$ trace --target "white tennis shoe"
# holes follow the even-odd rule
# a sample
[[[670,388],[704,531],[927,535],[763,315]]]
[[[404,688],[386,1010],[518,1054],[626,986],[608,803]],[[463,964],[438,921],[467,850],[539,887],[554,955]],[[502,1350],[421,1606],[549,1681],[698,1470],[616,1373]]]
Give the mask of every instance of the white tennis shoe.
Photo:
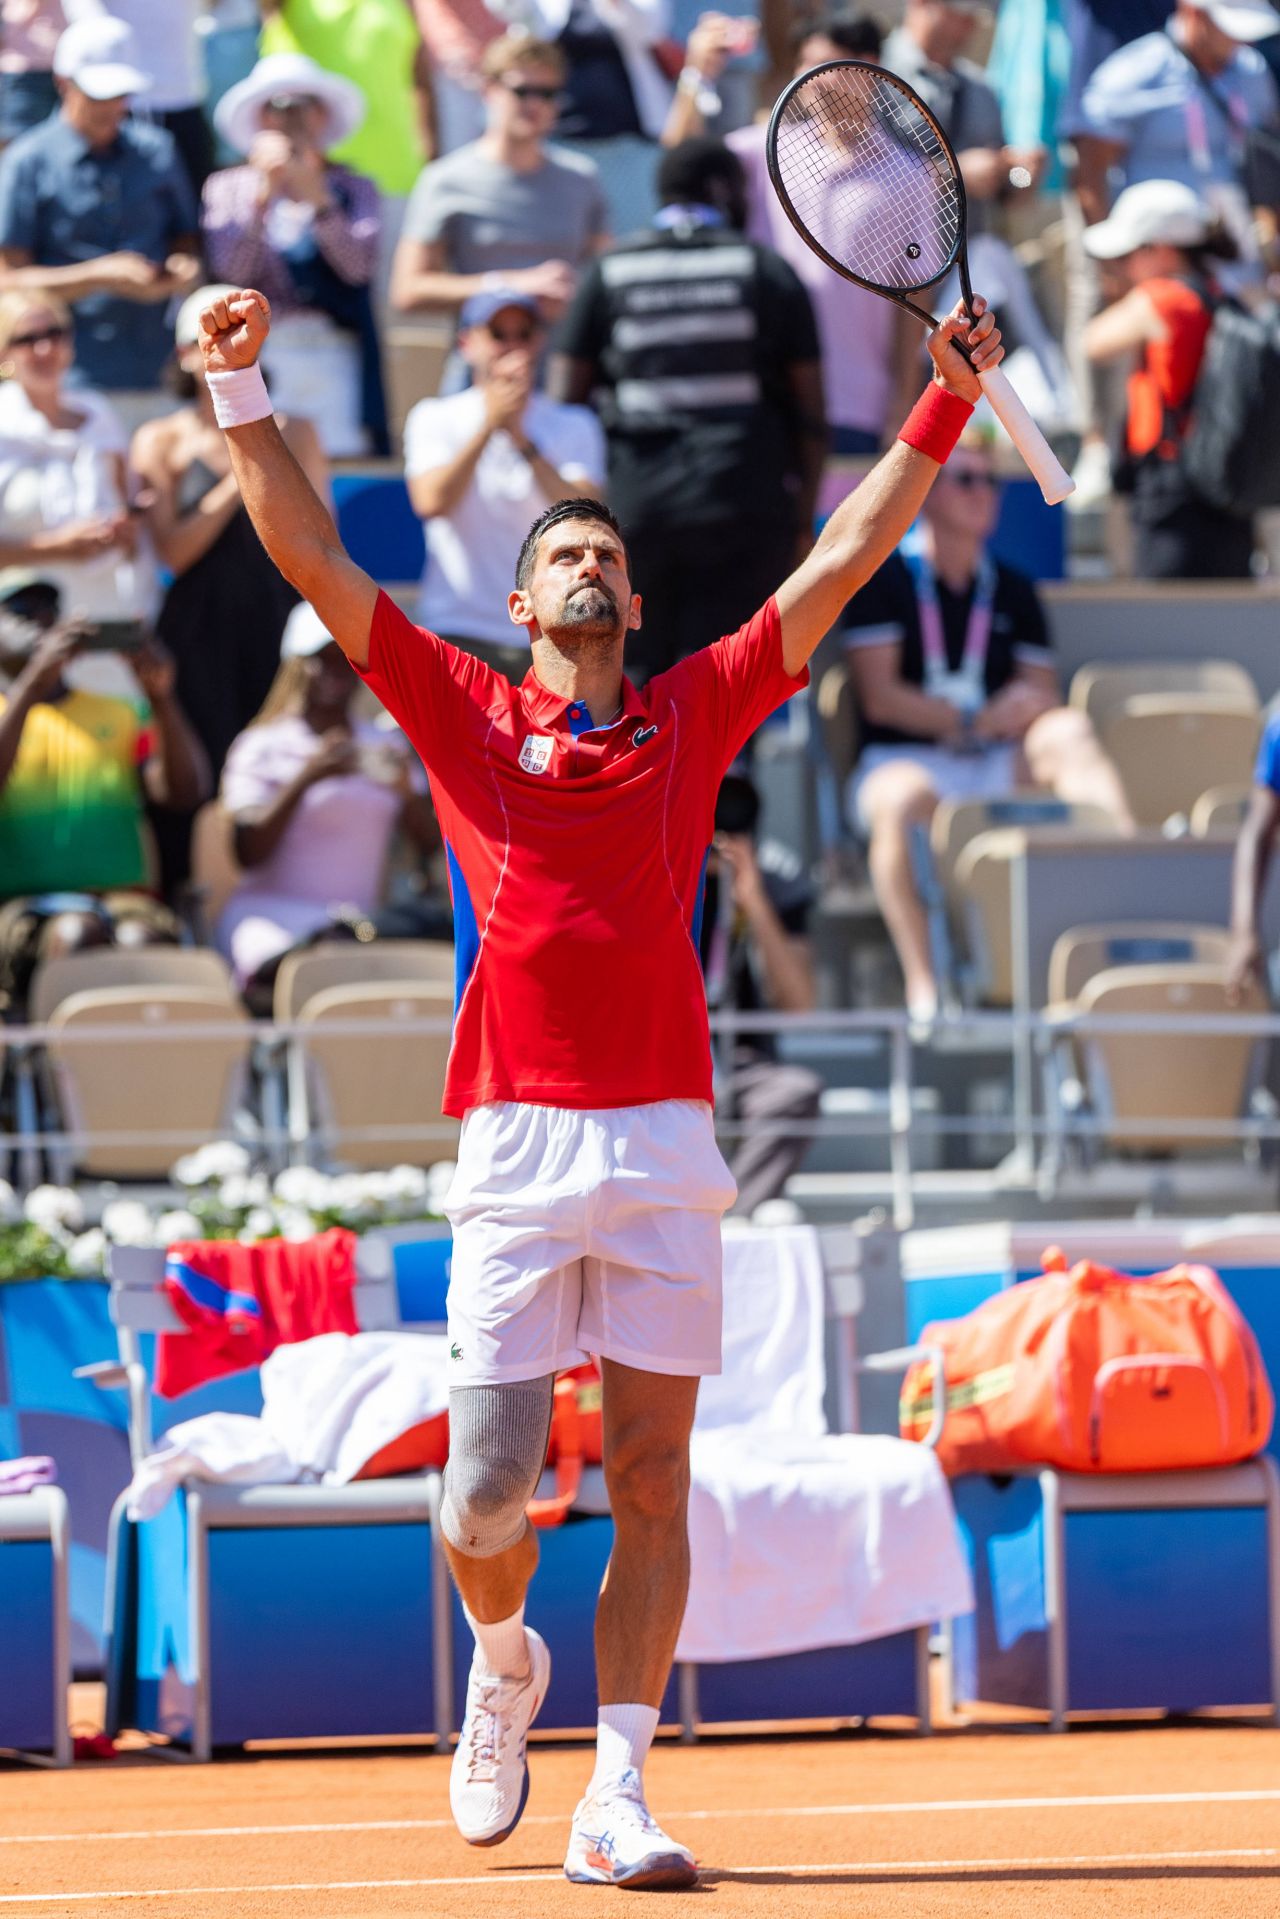
[[[640,1775],[630,1768],[598,1794],[585,1798],[576,1809],[564,1870],[568,1880],[636,1889],[678,1889],[692,1886],[698,1877],[694,1855],[663,1832],[646,1807]]]
[[[473,1657],[463,1726],[451,1766],[450,1801],[453,1817],[463,1838],[471,1845],[489,1847],[501,1843],[511,1834],[523,1814],[529,1789],[526,1747],[527,1734],[546,1695],[552,1666],[548,1648],[536,1630],[524,1628],[530,1657],[531,1673],[523,1680],[494,1677],[476,1669],[478,1656]]]

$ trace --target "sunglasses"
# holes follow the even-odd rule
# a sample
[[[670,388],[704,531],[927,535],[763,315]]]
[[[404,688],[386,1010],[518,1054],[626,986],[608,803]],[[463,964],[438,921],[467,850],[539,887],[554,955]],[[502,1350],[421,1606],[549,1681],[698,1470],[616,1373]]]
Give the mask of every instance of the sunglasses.
[[[963,490],[994,489],[998,484],[996,476],[989,472],[973,469],[950,470],[946,476],[953,485]]]
[[[281,114],[285,114],[302,110],[316,103],[314,96],[300,95],[280,95],[269,98],[265,104],[267,109]]]
[[[512,96],[521,101],[537,101],[545,103],[555,103],[561,98],[562,89],[558,86],[549,87],[523,83],[513,83],[503,81],[505,88]]]
[[[537,330],[533,325],[524,328],[502,329],[492,326],[487,329],[495,343],[507,345],[527,345],[534,337]]]
[[[54,325],[28,333],[12,336],[9,342],[10,348],[27,347],[34,347],[41,344],[56,343],[70,337],[70,328],[60,325]]]

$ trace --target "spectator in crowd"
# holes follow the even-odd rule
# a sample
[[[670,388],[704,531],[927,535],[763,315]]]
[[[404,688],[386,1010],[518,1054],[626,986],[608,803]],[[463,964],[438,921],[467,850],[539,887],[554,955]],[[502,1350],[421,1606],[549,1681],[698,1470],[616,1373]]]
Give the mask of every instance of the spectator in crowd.
[[[660,211],[651,230],[608,252],[589,269],[557,340],[549,387],[558,398],[581,403],[596,395],[610,451],[608,496],[624,528],[634,577],[645,598],[645,625],[628,639],[628,671],[639,684],[748,619],[812,541],[814,508],[826,441],[818,341],[810,299],[792,269],[768,248],[744,242],[745,180],[741,163],[722,143],[705,137],[665,152],[659,170]]]
[[[74,354],[72,315],[63,302],[36,289],[0,294],[0,564],[34,567],[61,592],[67,610],[96,619],[136,618],[154,612],[156,589],[154,565],[140,538],[140,520],[131,510],[127,469],[128,439],[112,405],[92,389],[69,386]]]
[[[212,131],[204,111],[205,84],[197,24],[204,0],[61,0],[68,23],[111,16],[129,25],[152,80],[146,99],[147,116],[171,132],[197,200],[214,162]]]
[[[547,146],[566,72],[565,56],[555,46],[511,32],[490,45],[483,58],[486,130],[479,140],[427,165],[413,190],[392,274],[391,301],[399,311],[457,314],[466,298],[496,283],[536,296],[545,322],[556,321],[572,294],[580,271],[606,241],[605,204],[597,170],[584,156]],[[445,381],[445,390],[465,382],[464,366]]]
[[[197,341],[199,312],[227,288],[213,285],[189,295],[177,314],[173,387],[183,403],[177,410],[140,428],[133,441],[130,464],[149,495],[146,524],[160,562],[171,577],[156,623],[158,634],[176,661],[178,698],[191,718],[217,782],[230,746],[262,706],[279,667],[281,637],[296,594],[266,556],[245,512],[231,471],[224,434],[217,428]],[[166,893],[188,875],[190,814],[157,810],[154,815]],[[280,415],[281,433],[322,499],[329,496],[328,468],[315,429],[308,420]]]
[[[1254,542],[1252,520],[1214,506],[1193,491],[1184,476],[1180,456],[1212,320],[1215,260],[1235,258],[1235,244],[1204,199],[1179,181],[1148,180],[1124,190],[1108,218],[1087,229],[1084,242],[1092,257],[1113,267],[1123,291],[1087,324],[1083,345],[1091,361],[1130,364],[1124,458],[1114,478],[1119,489],[1131,495],[1135,570],[1143,578],[1239,578],[1249,576]]]
[[[546,338],[535,296],[499,288],[471,296],[460,313],[460,348],[472,372],[472,387],[448,397],[423,399],[409,414],[405,428],[405,463],[411,502],[426,524],[427,561],[418,616],[426,627],[520,680],[530,665],[528,640],[509,620],[506,604],[517,556],[529,525],[545,507],[566,496],[599,495],[604,480],[605,448],[599,421],[587,407],[562,405],[536,390],[536,373]]]
[[[609,226],[622,236],[648,223],[656,209],[654,183],[656,148],[672,99],[673,87],[664,70],[663,55],[670,46],[671,0],[492,0],[492,7],[512,24],[555,44],[566,63],[555,136],[598,164],[609,209]]]
[[[818,329],[832,452],[845,455],[874,453],[910,409],[919,386],[920,326],[907,313],[835,274],[800,238],[772,188],[765,159],[766,124],[760,122],[730,132],[725,142],[743,164],[747,187],[746,233],[752,241],[774,248],[794,270],[810,294]],[[883,35],[878,22],[868,13],[844,13],[821,16],[796,28],[792,41],[795,76],[825,61],[850,57],[878,62]],[[703,16],[689,39],[685,72],[713,86],[735,46],[737,22],[715,14]],[[702,131],[697,87],[683,77],[664,138],[690,137]]]
[[[1059,131],[1072,139],[1078,129],[1080,105],[1085,87],[1104,60],[1119,47],[1164,28],[1172,12],[1176,0],[1063,0],[1063,14],[1069,49],[1069,68],[1059,122]]]
[[[505,33],[505,24],[482,0],[414,0],[431,72],[435,156],[442,157],[479,139],[485,131],[482,62],[487,47]]]
[[[1273,709],[1264,727],[1259,747],[1248,808],[1236,844],[1232,882],[1231,941],[1228,963],[1228,999],[1237,1004],[1245,987],[1256,980],[1267,986],[1267,957],[1260,930],[1260,912],[1280,824],[1280,709]]]
[[[401,735],[349,715],[357,677],[311,607],[303,602],[292,611],[282,641],[280,670],[260,714],[233,745],[224,768],[220,798],[234,819],[236,857],[246,874],[219,918],[214,941],[229,958],[252,1007],[267,1011],[272,980],[283,953],[331,930],[339,937],[375,910],[393,832],[400,823],[419,845],[434,850],[440,839],[422,771]]]
[[[432,147],[431,72],[413,0],[263,0],[262,53],[293,52],[310,56],[318,65],[355,83],[365,100],[365,114],[359,126],[335,148],[332,157],[376,184],[382,199],[382,228],[378,286],[385,293],[393,250],[409,194]]]
[[[173,139],[165,129],[127,118],[131,98],[145,94],[151,82],[137,61],[133,36],[123,22],[105,18],[75,22],[59,37],[54,67],[61,102],[59,113],[16,140],[0,159],[0,289],[57,294],[74,308],[76,340],[75,371],[79,382],[105,390],[129,428],[164,406],[157,385],[170,348],[164,308],[173,295],[187,293],[199,280],[195,202]]]
[[[908,82],[938,119],[956,151],[969,205],[970,235],[987,229],[987,206],[1010,190],[1012,171],[1022,168],[1034,184],[1044,173],[1047,157],[1044,148],[1015,149],[1006,144],[998,97],[980,68],[962,56],[983,16],[994,11],[992,0],[906,0],[902,26],[890,34],[884,45],[884,64]]]
[[[1265,0],[1179,0],[1167,30],[1152,31],[1117,50],[1101,63],[1086,86],[1074,135],[1077,157],[1077,188],[1086,224],[1093,225],[1108,213],[1113,177],[1126,187],[1150,180],[1176,180],[1200,193],[1243,245],[1248,237],[1249,209],[1242,171],[1246,129],[1275,123],[1280,107],[1274,80],[1251,44],[1280,29],[1280,14]]]
[[[994,463],[983,441],[963,440],[936,481],[924,508],[918,543],[893,555],[845,609],[845,636],[862,746],[849,793],[850,821],[869,840],[869,864],[876,895],[902,966],[907,1006],[921,1020],[937,1013],[938,992],[925,915],[913,872],[913,836],[928,825],[940,800],[996,798],[1032,783],[1067,801],[1102,805],[1127,829],[1133,824],[1121,782],[1083,713],[1062,706],[1042,609],[1031,580],[992,558],[987,549],[999,506]]]
[[[131,702],[72,688],[64,675],[78,652],[104,638],[84,621],[62,620],[58,589],[32,572],[12,569],[0,576],[0,669],[10,681],[0,701],[0,898],[24,903],[4,917],[0,959],[9,992],[34,958],[127,937],[173,936],[173,919],[145,898],[149,880],[144,833],[144,798],[193,808],[210,789],[205,759],[175,696],[173,665],[161,647],[145,636],[128,657],[151,713],[145,726]]]
[[[19,135],[48,118],[57,107],[57,93],[52,69],[55,46],[66,23],[61,0],[0,0],[0,150]]]
[[[760,794],[740,766],[725,778],[718,797],[712,855],[708,863],[701,929],[701,954],[710,1008],[746,1014],[811,1012],[817,1004],[813,958],[807,931],[813,895],[801,861],[794,852],[766,839],[757,846]],[[717,1116],[729,1132],[726,1156],[739,1191],[732,1212],[749,1217],[759,1205],[780,1195],[810,1146],[807,1124],[817,1116],[823,1082],[808,1069],[780,1062],[770,1033],[735,1034],[731,1048],[718,1040],[723,1066],[717,1077]]]
[[[326,157],[364,118],[364,99],[353,82],[326,72],[304,54],[278,53],[261,59],[250,75],[219,100],[214,121],[226,141],[247,156],[246,164],[216,172],[205,187],[201,220],[210,271],[218,280],[253,286],[267,295],[273,310],[272,340],[263,362],[282,411],[312,419],[330,458],[389,451],[387,416],[370,285],[377,265],[380,229],[379,195],[372,182]]]

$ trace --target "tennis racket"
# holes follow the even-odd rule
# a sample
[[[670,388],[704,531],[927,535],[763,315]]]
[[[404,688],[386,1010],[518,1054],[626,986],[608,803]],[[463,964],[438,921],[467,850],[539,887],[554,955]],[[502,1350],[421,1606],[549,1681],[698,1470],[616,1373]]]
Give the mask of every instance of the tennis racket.
[[[777,100],[767,133],[766,152],[770,176],[784,210],[806,244],[838,274],[906,309],[932,330],[939,322],[910,297],[936,285],[957,265],[964,304],[973,311],[966,242],[966,197],[955,154],[935,119],[908,84],[881,67],[852,59],[823,63],[795,79]],[[979,374],[985,396],[1051,505],[1072,493],[1074,485],[1000,367]]]

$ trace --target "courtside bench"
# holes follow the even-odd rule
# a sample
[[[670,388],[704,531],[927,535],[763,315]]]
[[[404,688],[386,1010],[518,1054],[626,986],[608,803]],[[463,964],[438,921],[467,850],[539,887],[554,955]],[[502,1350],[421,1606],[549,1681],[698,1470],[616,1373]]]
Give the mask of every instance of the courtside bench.
[[[1280,1709],[1280,1482],[1274,1433],[1267,1453],[1242,1465],[1199,1472],[1093,1475],[1043,1470],[1003,1477],[964,1476],[951,1485],[975,1584],[977,1611],[952,1630],[952,1697],[1042,1709],[1053,1731],[1064,1730],[1071,1715],[1158,1709],[1172,1714],[1227,1707]],[[917,1338],[927,1322],[966,1314],[994,1292],[1039,1272],[1042,1248],[1058,1244],[1071,1263],[1084,1256],[1137,1275],[1165,1269],[1184,1258],[1204,1260],[1217,1269],[1256,1333],[1273,1382],[1280,1378],[1280,1224],[1251,1219],[1241,1230],[1184,1220],[998,1224],[905,1234],[901,1251],[908,1331]]]
[[[65,1768],[71,1757],[68,1690],[71,1678],[69,1592],[70,1520],[65,1494],[54,1485],[0,1498],[0,1748]]]

